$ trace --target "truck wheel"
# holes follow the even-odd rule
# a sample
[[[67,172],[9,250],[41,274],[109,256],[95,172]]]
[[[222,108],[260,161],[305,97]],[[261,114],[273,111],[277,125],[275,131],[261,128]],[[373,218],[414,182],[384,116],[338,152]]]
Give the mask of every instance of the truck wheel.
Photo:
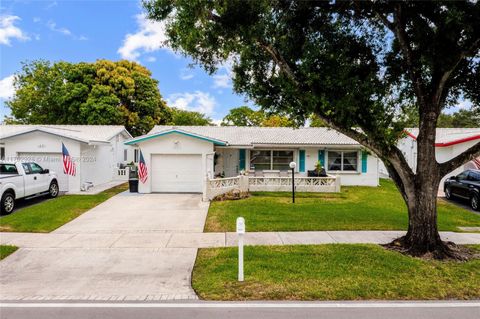
[[[3,214],[8,214],[12,213],[15,207],[15,199],[14,195],[10,192],[5,192],[7,193],[4,193],[1,199],[0,206],[0,212]]]
[[[59,187],[57,182],[56,181],[52,181],[50,184],[49,189],[49,197],[54,198],[58,196],[59,191]]]
[[[478,194],[474,194],[471,196],[470,203],[471,207],[473,210],[480,211],[480,198]]]

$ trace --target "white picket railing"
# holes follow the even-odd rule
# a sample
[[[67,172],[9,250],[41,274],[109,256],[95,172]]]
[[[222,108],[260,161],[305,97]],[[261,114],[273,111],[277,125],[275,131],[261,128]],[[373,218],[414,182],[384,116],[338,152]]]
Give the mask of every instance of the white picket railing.
[[[207,182],[207,198],[210,199],[233,190],[246,191],[270,191],[274,192],[279,191],[291,191],[292,187],[292,177],[269,177],[247,176],[242,176],[235,177],[210,179]],[[296,191],[305,192],[340,192],[340,178],[335,176],[319,177],[307,177],[299,176],[295,178],[295,187]]]
[[[295,178],[295,187],[296,191],[307,192],[340,192],[340,187],[339,180],[336,176],[318,177],[306,177],[300,176]],[[292,187],[292,177],[258,177],[254,176],[249,178],[249,191],[290,191]]]
[[[125,180],[125,181],[129,179],[129,169],[128,167],[123,169],[118,168],[115,170],[114,179],[117,180]]]
[[[207,198],[212,199],[217,196],[231,191],[236,189],[240,189],[240,182],[241,176],[237,176],[237,177],[209,179],[207,182]]]

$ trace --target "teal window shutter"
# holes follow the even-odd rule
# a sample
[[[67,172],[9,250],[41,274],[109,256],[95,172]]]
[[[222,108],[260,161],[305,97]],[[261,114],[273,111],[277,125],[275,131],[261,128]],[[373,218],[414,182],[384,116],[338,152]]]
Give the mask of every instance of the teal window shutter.
[[[239,169],[241,170],[245,170],[246,158],[246,150],[244,149],[240,149],[239,152]]]
[[[362,151],[361,165],[362,169],[362,173],[367,173],[367,165],[368,153],[364,151]]]
[[[305,172],[305,150],[300,150],[299,153],[299,172]]]
[[[320,162],[323,168],[324,166],[325,168],[325,150],[319,150],[318,153],[318,161],[320,161]]]

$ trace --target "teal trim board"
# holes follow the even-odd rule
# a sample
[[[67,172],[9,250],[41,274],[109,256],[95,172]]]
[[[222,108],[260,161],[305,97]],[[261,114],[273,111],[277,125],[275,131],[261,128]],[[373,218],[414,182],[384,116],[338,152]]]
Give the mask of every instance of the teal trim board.
[[[320,162],[323,168],[324,166],[325,168],[325,150],[319,150],[318,153],[318,161],[320,161]]]
[[[239,169],[241,170],[245,170],[246,158],[246,150],[244,149],[240,149],[239,152]]]
[[[305,172],[305,150],[300,150],[299,153],[299,172]]]
[[[125,145],[129,145],[134,144],[155,138],[167,135],[174,133],[179,134],[198,139],[203,140],[214,143],[216,145],[222,146],[226,146],[227,144],[225,142],[196,135],[176,130],[171,130],[173,131],[169,131],[155,134],[143,137],[141,137],[128,141],[124,142]]]
[[[364,151],[362,151],[362,155],[361,162],[362,173],[367,173],[367,167],[368,153]]]

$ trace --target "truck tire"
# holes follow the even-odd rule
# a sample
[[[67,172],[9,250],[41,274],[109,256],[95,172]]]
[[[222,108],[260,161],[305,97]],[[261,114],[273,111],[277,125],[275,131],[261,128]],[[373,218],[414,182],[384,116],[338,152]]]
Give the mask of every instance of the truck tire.
[[[53,180],[50,184],[48,191],[49,192],[49,196],[50,198],[54,198],[58,196],[59,192],[59,188],[58,183],[56,180]]]
[[[0,203],[0,212],[3,216],[3,214],[8,214],[12,213],[15,207],[15,197],[13,193],[9,191],[6,191],[2,196]]]

